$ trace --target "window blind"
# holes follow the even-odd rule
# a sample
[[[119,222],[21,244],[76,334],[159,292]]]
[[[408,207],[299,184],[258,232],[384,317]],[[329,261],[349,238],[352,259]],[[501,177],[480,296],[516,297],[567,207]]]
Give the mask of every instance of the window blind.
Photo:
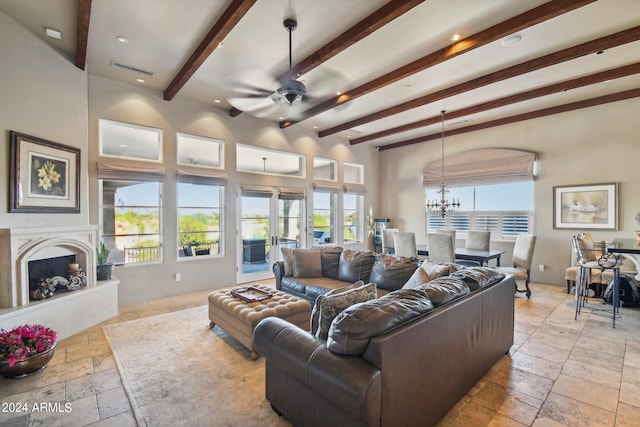
[[[444,165],[444,182],[450,186],[461,186],[491,184],[529,180],[534,180],[534,170],[535,154],[530,152],[508,149],[480,149],[463,152],[445,158]],[[427,187],[438,187],[442,181],[442,171],[441,158],[427,165],[423,172],[423,184]]]

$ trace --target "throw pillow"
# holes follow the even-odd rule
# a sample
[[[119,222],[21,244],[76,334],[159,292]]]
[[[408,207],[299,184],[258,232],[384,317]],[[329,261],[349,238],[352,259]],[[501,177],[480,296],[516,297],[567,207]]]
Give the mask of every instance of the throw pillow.
[[[431,280],[425,270],[421,268],[417,268],[413,274],[402,287],[402,289],[414,289],[430,281]]]
[[[432,310],[434,306],[424,291],[413,289],[401,289],[390,293],[380,298],[354,305],[344,310],[336,317],[331,326],[327,341],[327,348],[332,352],[345,355],[361,355],[365,350],[371,337],[380,335],[393,328],[408,322]]]
[[[431,280],[450,274],[451,266],[450,264],[444,264],[428,261],[422,263],[421,267],[425,272],[430,279]]]
[[[337,315],[347,308],[357,303],[364,302],[376,298],[376,289],[375,284],[370,283],[358,288],[328,296],[322,299],[320,306],[320,315],[318,324],[318,328],[316,332],[316,337],[323,340],[327,339],[328,333],[332,322]]]
[[[296,249],[293,254],[293,277],[315,278],[322,277],[321,255],[319,250],[315,249]]]
[[[284,275],[289,277],[293,276],[293,252],[294,250],[289,248],[281,247],[282,259],[284,267]]]
[[[333,289],[317,297],[313,306],[311,315],[310,324],[310,330],[312,335],[316,335],[317,330],[319,325],[320,311],[320,307],[324,298],[333,295],[354,289],[359,288],[365,285],[363,281],[358,281],[353,284]]]
[[[338,275],[338,280],[349,282],[353,282],[361,280],[368,282],[372,266],[375,260],[375,255],[372,251],[367,251],[344,249],[340,256]]]

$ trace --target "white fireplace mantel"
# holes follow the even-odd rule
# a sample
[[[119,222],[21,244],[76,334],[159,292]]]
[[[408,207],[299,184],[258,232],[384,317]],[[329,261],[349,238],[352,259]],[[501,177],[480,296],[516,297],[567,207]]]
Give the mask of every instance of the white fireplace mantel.
[[[74,333],[93,325],[117,314],[117,280],[106,283],[96,282],[96,251],[99,227],[95,225],[82,226],[20,228],[0,229],[0,325],[4,326],[9,318],[26,320],[54,319],[59,329],[66,331],[62,335]],[[29,261],[52,258],[74,254],[76,261],[86,274],[87,286],[77,291],[62,293],[44,301],[30,301],[29,276]],[[87,312],[87,302],[101,313],[98,319],[94,315],[78,320],[76,306],[81,306]]]

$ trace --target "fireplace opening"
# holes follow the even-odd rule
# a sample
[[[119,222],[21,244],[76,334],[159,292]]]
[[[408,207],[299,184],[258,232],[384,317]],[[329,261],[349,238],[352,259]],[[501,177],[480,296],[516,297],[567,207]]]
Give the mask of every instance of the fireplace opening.
[[[76,290],[87,285],[86,274],[77,262],[76,255],[68,255],[30,261],[28,263],[29,285],[29,300],[32,301],[46,299],[59,294]]]

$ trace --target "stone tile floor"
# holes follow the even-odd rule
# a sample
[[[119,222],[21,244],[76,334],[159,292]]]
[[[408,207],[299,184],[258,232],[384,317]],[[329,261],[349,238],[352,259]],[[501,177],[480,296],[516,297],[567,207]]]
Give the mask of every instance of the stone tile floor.
[[[587,426],[636,426],[640,424],[640,309],[623,308],[614,330],[611,326],[610,308],[593,299],[591,307],[584,309],[578,320],[574,320],[575,299],[564,293],[564,287],[534,284],[531,300],[519,295],[514,298],[516,323],[515,342],[509,355],[497,363],[449,413],[440,423],[441,427],[458,426],[532,426],[536,427]],[[101,324],[59,342],[53,359],[47,368],[38,375],[12,380],[0,378],[0,426],[134,426],[135,422]],[[206,304],[208,291],[121,307],[120,314],[104,324],[109,324]],[[29,413],[21,413],[8,405],[25,402]],[[34,413],[33,404],[63,402],[57,405],[49,405]],[[605,314],[596,310],[609,309]]]

